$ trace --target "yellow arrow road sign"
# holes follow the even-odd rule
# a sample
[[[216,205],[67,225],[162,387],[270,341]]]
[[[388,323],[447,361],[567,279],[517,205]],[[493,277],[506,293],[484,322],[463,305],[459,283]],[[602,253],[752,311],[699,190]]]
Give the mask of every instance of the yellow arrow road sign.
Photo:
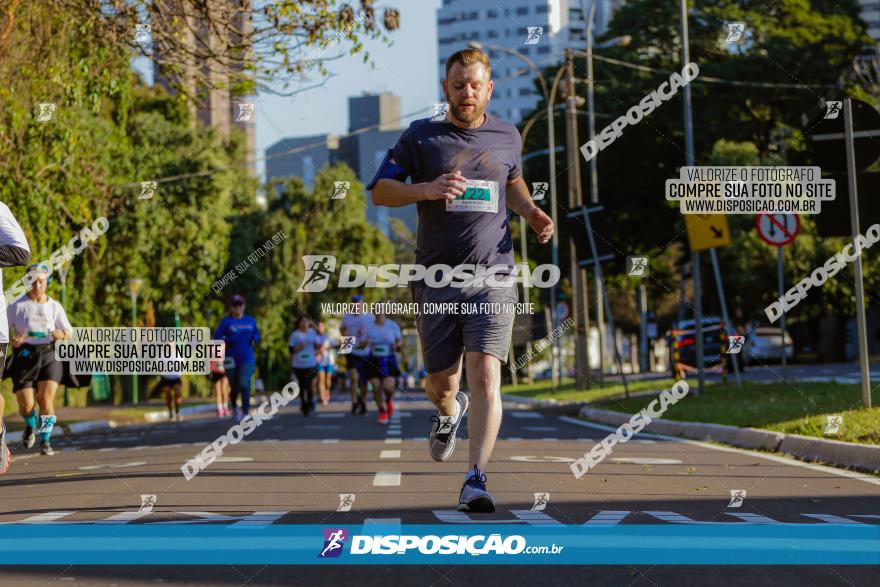
[[[730,245],[730,233],[726,216],[722,214],[710,214],[704,215],[686,214],[684,219],[691,251],[700,251]]]

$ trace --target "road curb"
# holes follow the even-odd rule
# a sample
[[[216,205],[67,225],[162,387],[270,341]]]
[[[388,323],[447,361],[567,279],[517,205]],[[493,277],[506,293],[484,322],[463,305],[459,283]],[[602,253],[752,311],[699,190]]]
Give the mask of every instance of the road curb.
[[[784,453],[801,460],[824,463],[836,466],[874,473],[880,473],[880,446],[871,446],[756,429],[717,424],[656,419],[644,428],[648,432],[697,440],[718,442],[742,448],[757,449]],[[597,409],[584,406],[578,411],[581,418],[605,425],[616,426],[629,421],[632,415],[614,411]]]
[[[211,412],[216,409],[216,404],[204,404],[195,406],[180,408],[180,415],[190,415]],[[148,412],[144,414],[144,420],[149,423],[165,421],[169,421],[169,416],[167,410],[156,410],[158,411]]]
[[[56,437],[60,435],[73,436],[90,432],[111,430],[124,425],[133,425],[165,421],[169,419],[167,411],[145,412],[143,422],[138,421],[121,423],[111,420],[93,420],[57,425],[53,430],[52,436]],[[180,415],[193,415],[212,411],[216,408],[214,404],[204,404],[195,406],[181,408]],[[21,443],[23,431],[8,431],[6,435],[7,442],[14,443]]]
[[[880,472],[880,446],[861,445],[828,439],[822,439],[793,434],[787,434],[779,449],[782,452],[800,459],[830,463],[843,463],[853,468],[873,472]]]

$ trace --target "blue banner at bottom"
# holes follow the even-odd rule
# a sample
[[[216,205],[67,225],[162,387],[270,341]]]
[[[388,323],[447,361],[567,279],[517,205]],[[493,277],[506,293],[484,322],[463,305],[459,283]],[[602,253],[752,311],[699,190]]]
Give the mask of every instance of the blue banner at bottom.
[[[484,564],[539,565],[875,565],[880,564],[880,526],[823,524],[751,525],[710,524],[696,525],[534,526],[512,527],[508,525],[359,525],[337,526],[313,525],[198,525],[165,523],[110,526],[87,524],[8,524],[0,525],[0,565],[256,565],[368,565],[372,564],[439,565]]]

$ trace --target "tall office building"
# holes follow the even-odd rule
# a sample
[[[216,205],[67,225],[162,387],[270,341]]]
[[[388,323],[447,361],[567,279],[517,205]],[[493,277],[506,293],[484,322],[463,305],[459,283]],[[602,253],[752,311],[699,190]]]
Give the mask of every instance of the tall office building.
[[[225,51],[228,46],[240,46],[242,40],[252,29],[251,0],[207,0],[206,5],[219,22],[231,23],[226,27],[214,26],[179,5],[176,13],[174,2],[166,2],[163,10],[150,25],[155,29],[173,27],[177,38],[191,50],[189,60],[175,77],[177,84],[172,84],[171,76],[159,65],[161,59],[155,62],[155,81],[173,95],[177,92],[175,85],[187,87],[187,93],[197,97],[196,102],[187,102],[195,120],[208,127],[214,128],[222,136],[228,136],[233,126],[244,134],[246,155],[251,171],[256,172],[255,141],[255,117],[259,114],[240,104],[254,104],[253,97],[231,95],[229,88],[237,84],[244,73],[244,63],[249,57],[247,48],[241,54],[226,60],[229,65],[221,65],[215,60],[199,60],[197,56]],[[197,73],[209,81],[209,87],[197,87]],[[154,47],[155,55],[161,55],[161,47]]]
[[[439,79],[444,79],[446,59],[454,52],[467,47],[471,41],[514,49],[524,54],[541,68],[558,63],[565,48],[585,49],[586,36],[580,0],[512,0],[503,4],[493,0],[445,0],[437,15],[438,33],[438,63]],[[492,63],[496,88],[489,110],[512,123],[517,123],[536,106],[540,98],[534,76],[523,61],[506,53],[486,48]],[[597,0],[597,5],[594,29],[594,37],[604,33],[614,11],[624,0]],[[540,38],[530,37],[529,28],[541,27]],[[585,0],[584,5],[588,8],[592,0]],[[438,91],[439,99],[443,100],[442,91]]]
[[[330,164],[335,152],[339,146],[339,136],[326,134],[320,135],[283,139],[266,148],[266,175],[268,180],[293,176],[302,178],[307,190],[311,191],[314,186],[314,180],[318,171]]]

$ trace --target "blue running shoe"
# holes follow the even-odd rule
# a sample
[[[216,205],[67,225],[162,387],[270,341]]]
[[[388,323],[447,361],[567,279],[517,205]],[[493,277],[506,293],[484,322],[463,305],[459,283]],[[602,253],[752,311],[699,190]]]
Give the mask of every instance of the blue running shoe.
[[[458,508],[459,511],[478,513],[493,513],[495,510],[495,501],[491,494],[486,490],[486,475],[482,473],[474,465],[474,472],[465,482],[461,490]]]

